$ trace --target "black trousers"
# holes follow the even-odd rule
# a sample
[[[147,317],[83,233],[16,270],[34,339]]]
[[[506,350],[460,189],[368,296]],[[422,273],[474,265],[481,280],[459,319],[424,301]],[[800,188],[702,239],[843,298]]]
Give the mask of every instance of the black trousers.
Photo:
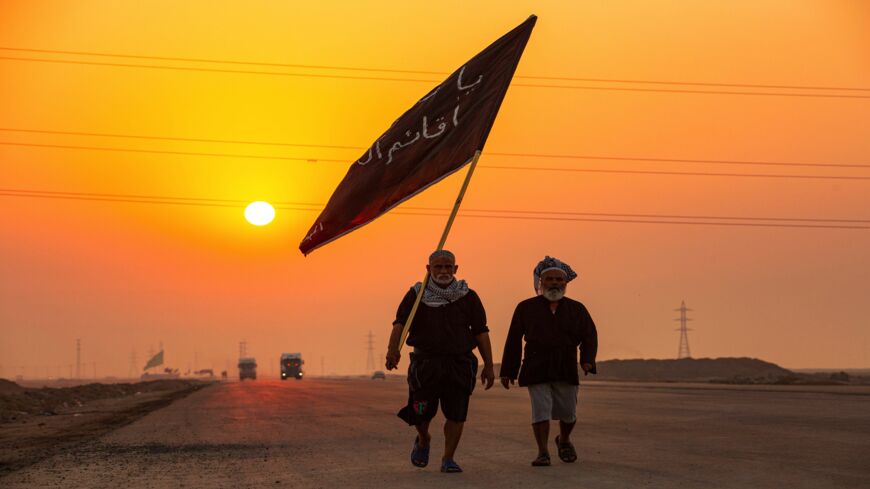
[[[446,419],[457,422],[465,422],[467,415],[470,397],[474,388],[478,365],[477,357],[471,352],[458,355],[437,355],[415,352],[410,354],[410,363],[408,371],[409,398],[407,404],[396,414],[410,425],[417,425],[434,417],[440,404],[441,410]]]

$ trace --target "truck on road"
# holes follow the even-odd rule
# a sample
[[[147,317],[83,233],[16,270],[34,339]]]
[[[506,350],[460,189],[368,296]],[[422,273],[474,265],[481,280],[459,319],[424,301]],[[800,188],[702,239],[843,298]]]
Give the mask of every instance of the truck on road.
[[[283,353],[280,360],[281,380],[285,380],[291,377],[301,381],[304,375],[302,367],[304,363],[301,356],[301,353]]]
[[[256,361],[254,357],[241,357],[238,362],[239,376],[239,380],[242,381],[247,378],[249,379],[256,380],[256,369],[257,365]]]

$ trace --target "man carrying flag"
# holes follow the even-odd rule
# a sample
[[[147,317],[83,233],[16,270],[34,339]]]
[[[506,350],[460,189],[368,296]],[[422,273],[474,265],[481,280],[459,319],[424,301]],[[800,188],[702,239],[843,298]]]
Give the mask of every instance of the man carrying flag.
[[[418,430],[411,454],[411,463],[419,468],[428,465],[430,441],[429,426],[440,405],[445,418],[445,445],[441,468],[441,472],[461,472],[462,468],[454,461],[454,454],[459,442],[468,410],[469,400],[475,384],[478,362],[472,351],[477,347],[484,362],[481,380],[487,390],[494,384],[494,369],[485,311],[477,294],[462,280],[456,280],[454,275],[458,268],[453,253],[441,249],[430,255],[427,267],[432,279],[423,293],[422,301],[406,343],[413,348],[408,371],[409,397],[407,404],[397,415]],[[396,369],[400,359],[399,346],[403,330],[422,286],[419,282],[407,292],[398,309],[388,347],[386,366],[388,370]]]
[[[428,274],[403,302],[396,322],[401,325],[392,342],[388,368],[396,368],[400,349],[419,309],[423,323],[418,332],[433,328],[457,332],[453,346],[462,344],[465,352],[434,342],[435,353],[442,351],[465,355],[478,345],[486,364],[491,364],[491,356],[483,309],[478,297],[462,283],[454,281],[455,258],[443,253],[443,247],[478,160],[537,18],[533,15],[468,61],[406,111],[354,162],[299,245],[304,255],[364,225],[470,163],[470,167],[434,254],[427,269],[441,274],[430,287]],[[461,434],[465,408],[461,406],[448,417],[446,452],[442,472],[461,472],[451,457]],[[411,384],[412,398],[402,417],[412,424],[433,414],[437,408]],[[418,430],[421,436],[415,443],[412,460],[416,466],[426,466],[428,456],[428,430]],[[465,367],[458,364],[447,367],[459,375]],[[473,387],[474,365],[468,363],[470,382]],[[468,317],[446,319],[446,314]],[[485,365],[483,376],[492,378]],[[415,338],[408,338],[408,344],[414,346]],[[420,344],[420,349],[433,346]],[[415,370],[414,381],[420,372]],[[417,390],[419,399],[414,399]]]

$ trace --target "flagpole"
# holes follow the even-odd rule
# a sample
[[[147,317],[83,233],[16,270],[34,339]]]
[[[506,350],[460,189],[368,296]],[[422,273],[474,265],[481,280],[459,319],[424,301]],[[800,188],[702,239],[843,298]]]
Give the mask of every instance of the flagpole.
[[[478,149],[474,154],[464,181],[454,205],[438,245],[436,251],[442,250],[463,199],[481,153]],[[408,318],[404,325],[398,348],[400,352],[406,340],[411,325],[428,284],[430,277],[428,269],[417,294],[415,301]]]

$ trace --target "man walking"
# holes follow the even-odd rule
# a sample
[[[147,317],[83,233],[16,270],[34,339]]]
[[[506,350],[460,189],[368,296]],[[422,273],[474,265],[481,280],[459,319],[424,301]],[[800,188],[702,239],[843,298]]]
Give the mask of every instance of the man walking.
[[[565,296],[567,283],[578,276],[571,267],[557,259],[547,256],[534,268],[534,284],[537,296],[520,302],[514,312],[504,350],[500,375],[502,385],[507,389],[518,377],[519,385],[528,387],[532,408],[532,428],[538,448],[538,455],[532,463],[533,467],[551,465],[548,447],[550,419],[559,420],[559,434],[555,439],[558,456],[564,462],[571,463],[577,461],[577,453],[569,437],[576,422],[576,406],[579,383],[577,355],[579,349],[581,367],[585,374],[596,373],[597,333],[594,323],[584,305]],[[524,360],[522,342],[525,338]]]
[[[454,457],[467,415],[470,396],[474,388],[478,364],[473,349],[477,346],[484,363],[480,381],[489,389],[494,384],[494,372],[485,311],[479,297],[463,280],[455,280],[457,268],[454,254],[446,250],[439,250],[430,255],[427,269],[431,277],[411,324],[406,344],[412,347],[408,372],[409,396],[408,403],[399,411],[398,416],[417,429],[417,434],[411,454],[411,463],[419,468],[428,465],[431,437],[428,426],[438,410],[439,402],[446,421],[444,426],[445,446],[440,471],[449,473],[462,472]],[[396,369],[400,360],[399,345],[404,325],[407,321],[421,285],[418,283],[408,291],[399,305],[388,347],[386,369]]]

